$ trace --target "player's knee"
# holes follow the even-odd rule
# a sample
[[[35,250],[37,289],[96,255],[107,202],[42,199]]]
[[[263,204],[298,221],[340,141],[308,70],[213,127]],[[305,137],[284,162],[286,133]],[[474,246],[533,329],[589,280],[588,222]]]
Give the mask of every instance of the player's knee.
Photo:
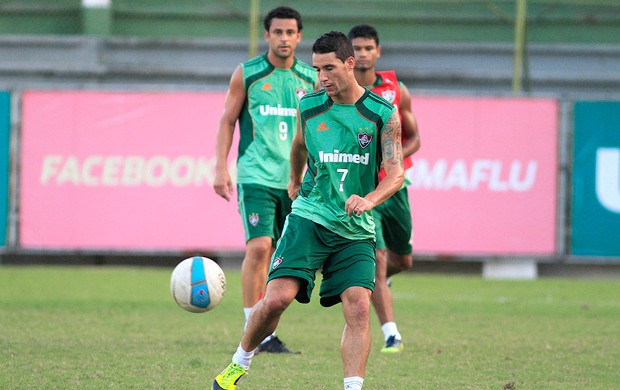
[[[413,264],[412,259],[412,254],[410,254],[408,255],[402,256],[401,267],[401,268],[403,271],[411,269]]]
[[[246,253],[245,260],[260,263],[271,260],[270,259],[272,251],[272,242],[270,237],[258,237],[254,238],[247,242],[246,249]]]
[[[401,254],[397,254],[391,251],[390,255],[390,259],[388,268],[392,271],[391,274],[397,273],[403,271],[410,269],[412,266],[412,254],[405,255]]]
[[[351,293],[344,297],[343,298],[343,309],[345,313],[347,324],[358,326],[367,324],[370,314],[370,291],[367,295],[365,291],[358,291],[361,293]],[[361,287],[356,288],[361,290]]]
[[[263,299],[262,305],[264,309],[273,316],[277,316],[283,313],[292,301],[287,295],[279,294],[269,294],[271,295],[266,295]]]

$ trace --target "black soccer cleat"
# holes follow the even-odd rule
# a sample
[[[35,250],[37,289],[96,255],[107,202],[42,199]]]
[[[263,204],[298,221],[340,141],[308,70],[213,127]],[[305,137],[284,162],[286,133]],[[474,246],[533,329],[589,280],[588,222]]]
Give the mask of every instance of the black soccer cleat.
[[[295,354],[299,354],[302,352],[296,352],[292,351],[286,347],[284,343],[276,336],[272,336],[270,340],[262,343],[257,347],[256,353],[274,353]]]

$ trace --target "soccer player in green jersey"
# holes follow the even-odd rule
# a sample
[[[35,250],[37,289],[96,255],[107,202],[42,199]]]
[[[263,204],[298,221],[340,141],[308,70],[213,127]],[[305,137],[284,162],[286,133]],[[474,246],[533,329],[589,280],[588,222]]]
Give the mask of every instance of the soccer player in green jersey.
[[[384,99],[359,85],[354,76],[355,59],[351,42],[342,32],[329,32],[319,37],[313,46],[312,60],[323,89],[300,99],[298,129],[294,139],[291,154],[291,169],[288,193],[294,199],[292,209],[272,258],[265,296],[254,307],[246,329],[231,363],[214,380],[212,389],[235,389],[239,380],[248,370],[255,351],[263,338],[275,329],[282,314],[293,300],[308,304],[315,284],[315,274],[320,268],[323,278],[320,288],[320,304],[326,307],[341,303],[345,322],[340,349],[344,373],[344,389],[361,390],[370,347],[370,298],[374,287],[375,267],[375,234],[372,210],[401,188],[404,180],[400,122],[396,108]],[[377,177],[382,164],[387,176],[377,185]]]
[[[412,266],[412,222],[407,187],[403,186],[395,195],[373,210],[376,227],[377,242],[375,287],[372,298],[372,302],[384,333],[385,345],[380,351],[386,353],[399,353],[405,348],[395,320],[392,299],[392,295],[386,279]],[[348,35],[352,42],[356,60],[355,75],[358,82],[363,86],[379,94],[398,108],[401,120],[404,169],[410,168],[413,164],[411,156],[421,147],[417,121],[411,110],[411,98],[407,87],[397,79],[394,71],[376,71],[376,63],[381,54],[378,34],[375,28],[366,24],[353,26]]]
[[[317,76],[313,68],[295,58],[295,50],[302,37],[302,22],[300,14],[294,9],[287,7],[279,7],[270,11],[264,18],[264,37],[269,46],[268,52],[240,65],[232,75],[217,133],[214,188],[217,194],[229,201],[233,193],[233,183],[228,169],[227,160],[232,144],[235,125],[239,122],[240,138],[238,148],[237,173],[238,205],[245,231],[246,251],[241,270],[243,307],[247,323],[251,309],[264,293],[270,258],[283,227],[285,219],[291,209],[291,200],[286,192],[290,169],[289,159],[292,141],[296,131],[299,99],[306,94],[318,88]],[[267,336],[259,348],[260,352],[291,353],[275,334]]]

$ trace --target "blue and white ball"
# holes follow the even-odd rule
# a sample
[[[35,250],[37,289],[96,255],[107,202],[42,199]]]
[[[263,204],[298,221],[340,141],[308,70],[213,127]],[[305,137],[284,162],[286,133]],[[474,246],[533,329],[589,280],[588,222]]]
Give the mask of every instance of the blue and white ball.
[[[208,258],[199,256],[195,256],[181,261],[174,269],[171,276],[170,285],[171,294],[178,305],[185,310],[194,313],[202,313],[210,310],[216,307],[221,301],[224,295],[226,288],[226,281],[224,272],[216,262]]]

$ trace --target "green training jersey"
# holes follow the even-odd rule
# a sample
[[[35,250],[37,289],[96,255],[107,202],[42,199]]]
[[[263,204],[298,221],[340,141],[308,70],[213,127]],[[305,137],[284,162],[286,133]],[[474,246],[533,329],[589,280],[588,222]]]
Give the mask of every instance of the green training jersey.
[[[371,212],[367,212],[349,217],[345,212],[345,202],[351,195],[356,194],[363,197],[376,188],[382,158],[381,143],[381,134],[395,108],[385,100],[375,93],[368,91],[354,104],[337,104],[322,90],[302,98],[300,105],[301,126],[308,151],[307,169],[297,199],[293,202],[292,213],[309,219],[348,239],[363,239],[375,237],[374,223]]]
[[[290,153],[292,141],[297,128],[297,111],[300,98],[314,90],[317,83],[317,74],[315,69],[296,59],[291,69],[282,69],[274,67],[269,61],[266,53],[242,64],[246,100],[239,118],[240,135],[237,164],[237,182],[245,184],[258,184],[277,189],[287,189],[290,173]]]

